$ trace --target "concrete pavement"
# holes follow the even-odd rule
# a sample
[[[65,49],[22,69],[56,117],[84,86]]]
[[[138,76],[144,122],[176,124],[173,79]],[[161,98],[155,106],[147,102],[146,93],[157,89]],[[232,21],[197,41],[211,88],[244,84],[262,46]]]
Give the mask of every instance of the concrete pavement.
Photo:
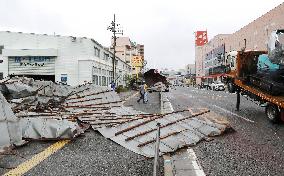
[[[284,167],[284,154],[283,150],[284,146],[284,124],[273,124],[268,121],[264,113],[264,109],[249,101],[245,97],[241,97],[240,112],[235,111],[236,95],[221,91],[202,90],[189,87],[177,87],[176,90],[172,90],[168,93],[168,97],[175,110],[179,110],[187,108],[207,108],[216,113],[227,117],[234,131],[214,139],[215,140],[209,142],[203,141],[193,148],[200,163],[206,175],[237,175],[268,175],[279,176],[283,175]]]

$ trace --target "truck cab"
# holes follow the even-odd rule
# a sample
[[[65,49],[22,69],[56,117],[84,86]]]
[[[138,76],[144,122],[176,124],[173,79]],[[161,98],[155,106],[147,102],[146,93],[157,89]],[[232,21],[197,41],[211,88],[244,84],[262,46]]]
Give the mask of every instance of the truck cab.
[[[237,61],[236,63],[237,53],[239,52],[235,51],[231,51],[231,53],[230,51],[226,57],[225,62],[226,67],[228,70],[229,71],[235,71],[236,69]]]

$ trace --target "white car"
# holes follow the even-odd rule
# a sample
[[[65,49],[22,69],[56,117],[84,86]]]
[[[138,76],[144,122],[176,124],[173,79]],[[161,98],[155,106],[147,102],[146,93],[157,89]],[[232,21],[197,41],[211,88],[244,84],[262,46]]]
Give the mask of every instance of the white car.
[[[155,83],[152,87],[148,88],[148,90],[150,93],[153,92],[162,92],[160,91],[165,92],[169,92],[169,86],[167,86],[161,82],[157,82],[159,83]]]
[[[221,82],[214,82],[210,84],[211,91],[212,90],[221,90],[221,91],[225,90],[225,84]]]

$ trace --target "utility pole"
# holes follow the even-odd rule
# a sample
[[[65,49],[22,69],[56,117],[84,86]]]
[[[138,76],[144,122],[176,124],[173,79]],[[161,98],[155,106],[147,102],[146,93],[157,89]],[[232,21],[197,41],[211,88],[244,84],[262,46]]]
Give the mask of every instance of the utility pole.
[[[160,167],[159,158],[160,148],[159,150],[160,142],[160,132],[161,124],[159,123],[157,123],[157,134],[156,139],[155,152],[154,161],[153,176],[159,176],[160,174]]]
[[[112,67],[112,81],[116,82],[115,75],[116,70],[115,67],[116,51],[116,34],[120,34],[123,35],[123,30],[119,29],[120,24],[117,24],[116,21],[115,15],[114,13],[114,18],[112,22],[111,21],[111,25],[106,29],[109,30],[113,33],[112,40],[113,38],[113,52]]]

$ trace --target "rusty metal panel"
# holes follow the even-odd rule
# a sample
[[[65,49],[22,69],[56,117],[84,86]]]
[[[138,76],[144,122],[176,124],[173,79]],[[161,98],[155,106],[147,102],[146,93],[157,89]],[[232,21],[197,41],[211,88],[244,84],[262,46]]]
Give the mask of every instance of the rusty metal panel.
[[[206,117],[205,114],[200,113],[200,115],[193,118],[187,119],[179,113],[170,113],[147,123],[142,123],[147,121],[147,119],[140,119],[135,122],[131,122],[131,124],[125,123],[114,127],[110,127],[100,128],[98,130],[101,134],[134,152],[138,153],[147,157],[154,157],[154,147],[156,135],[156,130],[150,130],[152,129],[156,129],[156,125],[159,121],[161,124],[160,151],[162,155],[162,153],[173,152],[182,147],[187,146],[194,145],[201,140],[206,139],[210,136],[220,135],[228,126],[228,124],[217,123],[211,119]],[[126,139],[137,134],[143,134],[129,140]],[[145,131],[150,131],[146,134]],[[126,131],[125,129],[130,129]]]

